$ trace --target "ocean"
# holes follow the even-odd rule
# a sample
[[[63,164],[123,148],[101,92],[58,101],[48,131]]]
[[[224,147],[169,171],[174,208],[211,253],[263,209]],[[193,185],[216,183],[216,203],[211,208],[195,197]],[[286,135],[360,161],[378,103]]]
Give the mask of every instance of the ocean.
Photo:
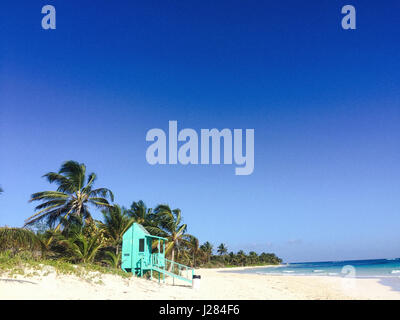
[[[260,268],[260,267],[234,271],[230,271],[228,272],[248,273],[252,273],[274,275],[322,275],[348,277],[354,277],[358,278],[365,277],[369,278],[374,277],[382,278],[386,277],[391,278],[395,277],[400,278],[400,258],[395,259],[385,259],[363,260],[333,261],[294,263],[289,263],[281,266]]]

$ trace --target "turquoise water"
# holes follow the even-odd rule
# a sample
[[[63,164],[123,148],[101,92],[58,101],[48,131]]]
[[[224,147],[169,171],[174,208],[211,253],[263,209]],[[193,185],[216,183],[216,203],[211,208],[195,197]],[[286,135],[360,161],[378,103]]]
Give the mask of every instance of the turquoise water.
[[[235,271],[241,273],[251,273],[275,275],[321,275],[349,277],[349,276],[358,277],[376,277],[380,278],[387,277],[392,277],[400,278],[400,258],[395,259],[386,259],[364,260],[335,261],[319,262],[292,263],[276,267],[272,267],[248,269]]]

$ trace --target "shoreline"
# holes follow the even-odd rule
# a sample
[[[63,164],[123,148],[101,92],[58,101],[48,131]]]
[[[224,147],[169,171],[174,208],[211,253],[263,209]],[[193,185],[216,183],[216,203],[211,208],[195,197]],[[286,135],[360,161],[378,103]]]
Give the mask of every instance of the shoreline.
[[[278,265],[254,266],[241,267],[219,268],[209,268],[218,271],[222,271],[225,273],[229,273],[230,270],[234,274],[254,274],[262,276],[272,276],[295,277],[336,277],[341,278],[364,279],[372,279],[391,280],[395,280],[399,279],[400,282],[400,276],[395,274],[389,275],[358,275],[351,277],[345,277],[345,274],[337,273],[322,272],[310,273],[249,273],[240,273],[236,271],[239,271],[252,269],[271,268],[284,267],[286,264],[282,264]],[[207,270],[208,268],[200,268],[194,270]],[[400,284],[398,289],[400,292]]]
[[[283,266],[285,266],[281,264],[279,265],[273,265],[255,266],[231,267],[213,268],[200,268],[194,270],[209,270],[224,271],[235,270],[237,271],[251,269],[270,268],[274,268]]]

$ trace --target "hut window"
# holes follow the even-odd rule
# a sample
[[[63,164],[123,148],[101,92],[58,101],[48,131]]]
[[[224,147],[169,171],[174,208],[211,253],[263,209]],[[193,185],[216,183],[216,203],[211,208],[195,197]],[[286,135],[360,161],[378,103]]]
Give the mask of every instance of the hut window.
[[[139,239],[139,252],[144,252],[144,239]]]

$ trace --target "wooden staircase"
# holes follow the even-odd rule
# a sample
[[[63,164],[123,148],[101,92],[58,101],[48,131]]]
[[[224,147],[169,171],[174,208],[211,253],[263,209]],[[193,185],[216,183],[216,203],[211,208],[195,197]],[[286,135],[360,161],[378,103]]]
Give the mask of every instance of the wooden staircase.
[[[151,256],[150,261],[146,261],[142,258],[141,265],[140,275],[142,276],[144,271],[150,271],[151,278],[152,280],[153,276],[152,270],[158,272],[159,276],[159,283],[161,280],[161,274],[165,283],[165,277],[166,275],[174,279],[178,279],[192,284],[194,272],[194,268],[180,264],[176,262],[164,258],[164,256],[154,252]]]

